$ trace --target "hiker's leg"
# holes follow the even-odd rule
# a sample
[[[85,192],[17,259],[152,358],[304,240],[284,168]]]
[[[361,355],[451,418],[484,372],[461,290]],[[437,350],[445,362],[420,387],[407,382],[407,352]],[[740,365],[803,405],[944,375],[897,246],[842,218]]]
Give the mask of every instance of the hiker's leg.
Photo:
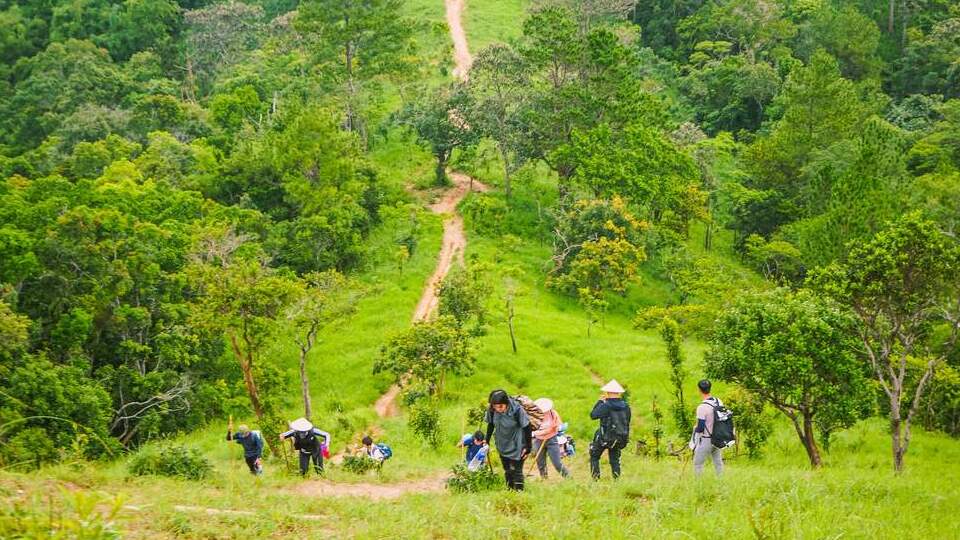
[[[704,466],[707,456],[711,454],[712,443],[706,438],[701,438],[698,442],[694,450],[694,456],[693,461],[694,471],[697,476],[702,474]]]
[[[557,442],[557,438],[553,437],[546,443],[547,445],[545,451],[549,456],[554,468],[564,477],[569,477],[569,472],[564,465],[562,461],[560,445]]]
[[[256,463],[257,457],[253,456],[254,457],[249,457],[245,456],[245,461],[249,469],[252,474],[258,474]]]
[[[508,488],[515,490],[523,490],[524,484],[523,471],[522,467],[524,463],[520,460],[514,460],[501,456],[502,465],[503,465],[505,473],[505,480]]]
[[[717,475],[719,476],[723,474],[724,465],[723,460],[722,453],[722,449],[711,446],[713,448],[712,453],[712,459],[715,469]]]
[[[302,451],[299,451],[299,464],[300,472],[301,476],[306,476],[309,466],[311,455]]]
[[[545,453],[549,449],[549,445],[541,451],[541,447],[545,444],[549,444],[539,439],[534,438],[532,452],[536,457],[536,463],[539,473],[542,478],[547,478],[546,456]]]
[[[604,449],[596,439],[589,445],[589,453],[591,474],[594,479],[599,479],[600,473],[599,461]]]
[[[620,477],[621,473],[621,465],[620,461],[622,449],[618,446],[614,446],[609,449],[609,456],[612,474],[613,478],[616,479]]]
[[[319,474],[323,474],[323,460],[322,453],[321,449],[318,448],[311,453],[314,465],[315,471]]]

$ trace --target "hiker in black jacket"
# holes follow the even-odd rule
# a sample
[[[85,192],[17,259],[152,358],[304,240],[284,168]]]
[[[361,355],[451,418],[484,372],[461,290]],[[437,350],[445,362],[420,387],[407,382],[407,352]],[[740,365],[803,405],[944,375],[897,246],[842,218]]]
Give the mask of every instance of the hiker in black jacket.
[[[604,450],[608,452],[613,478],[617,479],[621,473],[620,462],[621,450],[626,446],[629,436],[631,413],[629,406],[622,398],[624,389],[616,380],[612,380],[601,388],[603,396],[595,405],[591,413],[591,419],[600,420],[600,426],[594,436],[589,448],[591,473],[595,480],[600,478],[600,469],[599,462]]]
[[[532,445],[532,431],[529,418],[523,407],[503,390],[494,390],[489,397],[489,407],[484,418],[487,424],[486,440],[490,441],[493,436],[504,469],[505,479],[508,488],[513,490],[522,491],[524,487],[523,461],[530,453]]]

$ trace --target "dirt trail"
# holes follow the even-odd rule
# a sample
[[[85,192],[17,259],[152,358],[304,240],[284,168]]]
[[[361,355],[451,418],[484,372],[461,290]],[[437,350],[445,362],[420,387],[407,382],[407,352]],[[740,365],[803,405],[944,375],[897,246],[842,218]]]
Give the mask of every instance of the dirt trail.
[[[462,13],[464,9],[465,0],[445,0],[446,14],[447,21],[454,47],[454,55],[455,67],[452,74],[460,80],[466,80],[473,60],[469,50],[465,34],[461,20]]]
[[[487,186],[462,173],[452,172],[448,175],[454,185],[445,191],[438,201],[429,206],[432,212],[447,216],[443,224],[444,234],[436,268],[426,284],[412,317],[413,323],[429,319],[436,311],[439,300],[437,294],[438,288],[456,261],[463,263],[464,253],[467,243],[464,231],[462,217],[456,213],[456,207],[470,190],[483,192],[488,190]],[[393,384],[374,404],[377,415],[382,418],[396,416],[399,412],[397,401],[401,388]]]
[[[364,497],[375,500],[394,499],[398,498],[409,493],[430,493],[443,491],[446,475],[442,475],[392,484],[358,483],[335,483],[325,480],[308,481],[297,486],[294,490],[299,495],[326,497],[332,496],[345,497]]]

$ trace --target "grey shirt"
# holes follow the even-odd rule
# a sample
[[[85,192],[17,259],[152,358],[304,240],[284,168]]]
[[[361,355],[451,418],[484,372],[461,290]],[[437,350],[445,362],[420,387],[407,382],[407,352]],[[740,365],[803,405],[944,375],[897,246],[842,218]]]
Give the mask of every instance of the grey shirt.
[[[486,413],[485,420],[488,424],[493,424],[495,429],[494,438],[498,453],[503,457],[520,461],[522,452],[525,446],[524,441],[524,428],[530,425],[529,417],[526,412],[512,397],[509,401],[507,412],[497,413],[489,408]]]

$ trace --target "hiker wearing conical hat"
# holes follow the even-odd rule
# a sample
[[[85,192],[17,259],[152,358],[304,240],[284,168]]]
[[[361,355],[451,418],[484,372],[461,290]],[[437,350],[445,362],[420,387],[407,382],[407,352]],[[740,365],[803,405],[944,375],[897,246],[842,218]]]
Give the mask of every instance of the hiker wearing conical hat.
[[[315,471],[319,474],[323,474],[323,457],[322,452],[324,446],[329,447],[331,439],[329,433],[314,427],[312,423],[304,418],[299,418],[289,423],[290,430],[280,434],[280,440],[293,439],[294,448],[299,451],[299,462],[301,477],[306,475],[311,461],[313,461]]]
[[[591,473],[594,479],[599,479],[600,475],[599,461],[604,451],[608,452],[612,474],[614,479],[618,478],[621,474],[620,461],[621,451],[626,445],[628,440],[631,417],[630,407],[622,397],[625,390],[616,380],[612,380],[601,388],[602,393],[600,398],[591,412],[591,419],[600,420],[600,425],[590,445],[590,459]]]
[[[536,458],[537,467],[542,478],[547,479],[547,466],[546,462],[548,455],[554,467],[561,476],[568,477],[569,472],[562,462],[560,448],[557,437],[562,420],[554,407],[553,401],[548,398],[539,398],[533,403],[544,413],[537,430],[533,431],[533,446],[532,451]]]

